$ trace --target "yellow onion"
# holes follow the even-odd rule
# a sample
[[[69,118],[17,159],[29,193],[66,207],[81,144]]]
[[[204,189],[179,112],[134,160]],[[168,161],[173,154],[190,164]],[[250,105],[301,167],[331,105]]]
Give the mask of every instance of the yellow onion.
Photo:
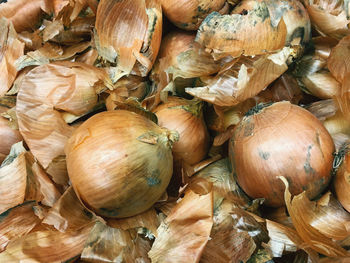
[[[303,5],[298,1],[289,0],[285,1],[281,1],[275,0],[271,1],[253,0],[243,0],[238,6],[234,8],[230,15],[224,15],[214,12],[207,16],[200,26],[196,37],[196,41],[209,50],[216,56],[220,57],[230,55],[233,57],[237,57],[243,54],[252,56],[269,52],[274,52],[279,50],[286,46],[292,46],[309,42],[311,29],[309,17]]]
[[[225,0],[179,0],[162,0],[161,2],[164,12],[167,17],[171,21],[178,27],[187,30],[197,30],[200,24],[207,15],[214,11],[218,11],[221,13],[228,12],[228,6]]]
[[[240,123],[235,129],[234,134],[229,143],[230,159],[235,169],[238,184],[251,198],[265,198],[265,205],[277,207],[284,205],[284,185],[278,177],[283,176],[287,179],[290,185],[290,191],[294,194],[298,194],[305,190],[309,198],[313,198],[323,191],[330,181],[333,158],[334,144],[328,132],[319,120],[307,110],[287,102],[278,102],[266,107],[261,104],[250,110]]]
[[[111,217],[126,217],[138,214],[150,208],[161,196],[169,183],[172,173],[172,159],[171,146],[177,135],[161,128],[151,121],[133,112],[119,110],[100,113],[90,118],[79,127],[68,141],[65,150],[67,161],[67,167],[70,179],[77,195],[86,206],[102,216]]]
[[[98,6],[95,25],[96,33],[95,37],[96,47],[100,55],[107,61],[116,65],[111,68],[110,73],[112,79],[115,83],[121,77],[131,73],[141,76],[146,76],[152,67],[157,56],[160,45],[162,32],[162,14],[160,0],[127,0],[119,1],[101,0]]]
[[[348,144],[346,144],[338,151],[337,156],[335,159],[335,166],[338,166],[337,161],[340,162],[342,158],[343,160],[340,166],[337,171],[334,182],[334,187],[336,194],[338,200],[347,211],[350,212],[350,154],[348,148]]]
[[[197,100],[191,101],[177,97],[168,97],[168,101],[158,106],[154,111],[158,119],[158,124],[162,127],[164,127],[170,130],[176,130],[179,134],[179,141],[174,143],[173,150],[174,159],[183,161],[188,164],[195,164],[202,160],[206,155],[209,149],[209,137],[206,125],[203,119],[202,102]]]

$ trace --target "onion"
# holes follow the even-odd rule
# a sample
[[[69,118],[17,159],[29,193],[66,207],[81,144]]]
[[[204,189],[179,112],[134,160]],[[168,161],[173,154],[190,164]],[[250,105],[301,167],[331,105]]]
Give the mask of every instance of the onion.
[[[205,17],[214,11],[220,11],[220,13],[224,13],[228,11],[228,6],[224,0],[179,0],[161,0],[162,7],[166,16],[178,27],[187,30],[197,30],[199,26]]]
[[[74,189],[81,201],[90,209],[103,216],[121,218],[135,215],[148,209],[161,197],[169,182],[172,174],[173,164],[171,149],[172,144],[177,134],[159,127],[151,121],[137,114],[122,110],[96,114],[85,122],[75,131],[65,147],[68,173]]]
[[[237,182],[248,195],[253,198],[265,198],[265,205],[276,207],[284,205],[284,185],[278,177],[283,176],[287,179],[290,185],[290,191],[295,195],[305,190],[309,198],[313,198],[322,192],[330,182],[333,158],[334,144],[328,132],[319,120],[309,112],[297,106],[284,101],[273,104],[267,107],[260,104],[248,112],[236,128],[229,144],[229,155],[236,172]]]
[[[350,154],[348,148],[348,144],[346,144],[338,151],[337,156],[344,159],[339,168],[337,171],[334,182],[334,187],[336,194],[338,200],[347,211],[350,212],[350,158]],[[335,159],[335,164],[337,167],[337,162],[336,164],[337,159]]]
[[[176,97],[168,97],[168,101],[165,103],[157,107],[154,111],[158,118],[158,122],[161,127],[164,127],[170,130],[176,130],[180,136],[179,141],[174,143],[173,149],[174,159],[183,161],[188,164],[195,164],[202,160],[206,155],[209,148],[209,137],[206,125],[203,119],[202,105],[201,101],[195,100],[191,101]]]

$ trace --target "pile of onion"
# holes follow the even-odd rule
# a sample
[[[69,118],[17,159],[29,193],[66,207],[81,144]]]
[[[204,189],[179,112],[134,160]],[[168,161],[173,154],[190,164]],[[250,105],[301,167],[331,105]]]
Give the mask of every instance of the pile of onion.
[[[171,147],[176,138],[176,134],[160,127],[151,121],[142,116],[132,112],[121,110],[96,114],[85,122],[75,131],[65,147],[69,177],[76,193],[85,206],[102,216],[118,218],[132,216],[149,209],[162,195],[169,183],[173,168],[173,161]]]
[[[327,186],[330,180],[333,160],[334,143],[328,132],[319,120],[307,110],[285,101],[275,103],[269,106],[260,104],[250,110],[234,130],[234,134],[229,143],[229,153],[230,159],[235,169],[237,182],[248,195],[253,198],[265,198],[265,205],[276,207],[284,205],[284,192],[285,188],[279,177],[284,177],[288,180],[291,193],[295,195],[305,191],[309,198],[313,198],[320,194]]]

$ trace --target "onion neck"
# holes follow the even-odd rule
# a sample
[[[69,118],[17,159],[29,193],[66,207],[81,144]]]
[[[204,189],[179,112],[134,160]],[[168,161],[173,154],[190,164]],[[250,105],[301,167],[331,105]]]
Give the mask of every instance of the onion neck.
[[[348,141],[341,146],[338,151],[334,153],[334,157],[332,170],[332,174],[335,175],[338,169],[342,164],[344,160],[346,155],[350,152],[350,142]]]

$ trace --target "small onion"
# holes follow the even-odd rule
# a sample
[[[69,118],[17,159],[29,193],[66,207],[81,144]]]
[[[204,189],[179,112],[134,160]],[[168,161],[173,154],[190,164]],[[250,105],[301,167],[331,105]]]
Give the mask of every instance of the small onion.
[[[197,100],[191,101],[177,97],[168,97],[168,101],[165,103],[158,106],[154,111],[157,116],[159,125],[170,130],[176,130],[179,134],[179,141],[174,143],[173,149],[174,159],[181,160],[190,165],[195,164],[202,160],[206,155],[209,149],[209,137],[206,125],[203,119],[202,102]]]
[[[348,145],[344,145],[338,153],[339,157],[344,159],[337,171],[334,182],[334,187],[336,194],[338,200],[347,211],[350,212],[350,154],[348,150]]]
[[[305,190],[309,198],[314,198],[323,191],[330,181],[333,158],[334,144],[328,132],[319,120],[309,112],[302,108],[285,101],[268,106],[260,104],[248,112],[246,116],[235,129],[234,134],[229,144],[229,155],[236,172],[237,182],[248,195],[253,198],[265,198],[265,205],[277,207],[284,205],[283,193],[285,188],[279,177],[283,176],[288,180],[291,193],[295,195]]]
[[[168,130],[161,128],[151,121],[133,112],[120,110],[96,114],[81,125],[73,134],[66,146],[65,151],[67,159],[67,167],[70,179],[76,193],[85,206],[103,216],[118,218],[132,216],[149,209],[161,196],[168,185],[172,174],[173,162],[171,147],[176,135]]]

